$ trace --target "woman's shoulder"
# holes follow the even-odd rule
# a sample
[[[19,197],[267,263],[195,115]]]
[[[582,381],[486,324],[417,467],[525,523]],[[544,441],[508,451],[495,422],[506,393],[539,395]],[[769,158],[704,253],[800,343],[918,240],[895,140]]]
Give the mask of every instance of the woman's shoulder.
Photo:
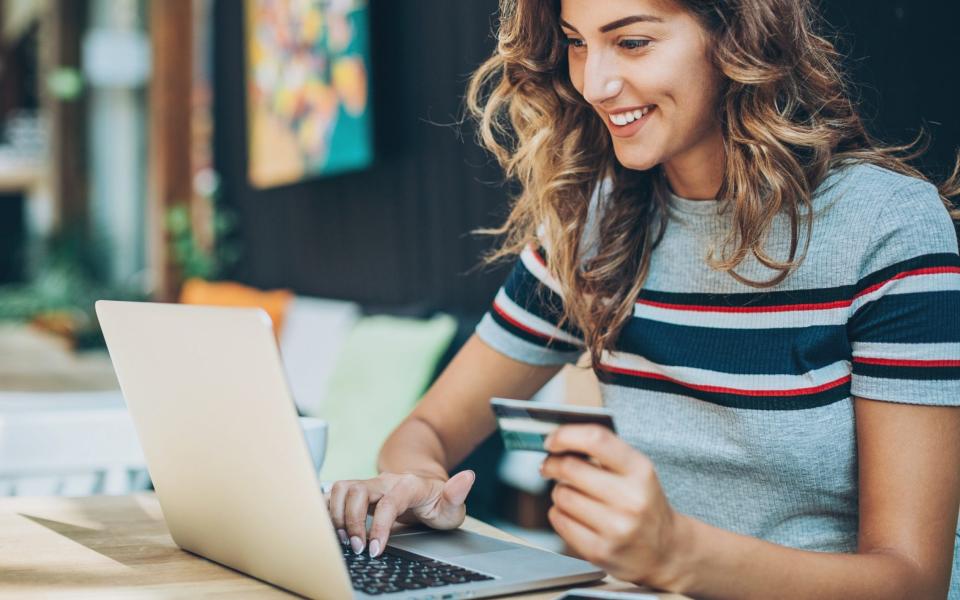
[[[854,163],[834,168],[815,193],[815,206],[829,207],[832,219],[839,219],[847,222],[851,232],[867,229],[873,232],[893,229],[920,232],[943,238],[956,251],[957,240],[952,221],[935,185],[928,181],[897,172],[875,164],[865,163]]]
[[[858,163],[843,166],[833,170],[815,194],[815,206],[823,207],[822,217],[831,224],[826,228],[859,246],[867,269],[927,255],[954,254],[958,252],[957,232],[936,187],[930,182],[890,170],[874,164]]]
[[[841,205],[849,211],[856,211],[861,218],[870,214],[877,214],[889,210],[896,210],[898,206],[908,205],[912,209],[932,212],[949,219],[946,209],[941,200],[936,186],[928,181],[894,171],[872,163],[859,162],[845,164],[833,168],[814,193],[815,198],[822,199]]]

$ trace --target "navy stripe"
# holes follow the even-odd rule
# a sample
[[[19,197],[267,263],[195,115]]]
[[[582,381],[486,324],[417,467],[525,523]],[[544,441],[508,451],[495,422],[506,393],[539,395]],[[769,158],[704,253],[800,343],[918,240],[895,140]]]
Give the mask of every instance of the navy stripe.
[[[749,293],[720,294],[700,293],[679,293],[649,290],[642,290],[638,299],[673,304],[696,306],[727,307],[764,307],[803,304],[816,304],[850,300],[854,293],[854,286],[840,286],[836,287]]]
[[[535,248],[531,247],[531,251],[539,258],[541,263],[548,266],[547,254],[545,249],[541,246]]]
[[[526,311],[556,326],[561,322],[564,311],[562,298],[533,275],[520,260],[516,264],[508,277],[503,287],[506,294],[512,301]],[[561,329],[578,338],[582,338],[581,332],[576,328],[566,323]]]
[[[960,367],[924,367],[904,366],[882,365],[854,362],[852,372],[856,375],[888,379],[931,380],[960,380]]]
[[[900,273],[922,268],[947,266],[960,267],[960,255],[949,253],[936,253],[923,255],[899,262],[874,272],[861,279],[856,286],[856,292],[858,293],[874,285],[886,281]]]
[[[518,327],[508,321],[500,314],[495,309],[488,312],[494,320],[502,327],[511,334],[528,342],[538,346],[555,350],[562,352],[579,352],[582,350],[577,346],[563,341],[536,335]]]
[[[598,377],[602,383],[685,396],[725,407],[754,410],[801,410],[815,408],[831,404],[850,397],[850,381],[833,388],[816,393],[796,396],[754,396],[704,391],[687,387],[675,382],[598,370]]]
[[[948,253],[940,253],[919,256],[899,262],[879,270],[861,279],[857,284],[824,288],[724,294],[704,293],[680,293],[650,290],[642,290],[637,299],[680,305],[726,307],[766,307],[799,304],[816,304],[848,300],[870,286],[883,282],[900,273],[921,268],[944,266],[960,266],[960,255]]]
[[[849,320],[849,334],[851,339],[861,342],[919,343],[941,343],[960,342],[960,291],[940,291],[885,295],[862,306]]]
[[[617,350],[639,355],[664,366],[681,366],[712,370],[732,374],[800,375],[842,360],[850,360],[852,352],[847,337],[846,329],[842,325],[768,329],[723,329],[672,324],[648,319],[632,318],[625,327],[618,341]]]

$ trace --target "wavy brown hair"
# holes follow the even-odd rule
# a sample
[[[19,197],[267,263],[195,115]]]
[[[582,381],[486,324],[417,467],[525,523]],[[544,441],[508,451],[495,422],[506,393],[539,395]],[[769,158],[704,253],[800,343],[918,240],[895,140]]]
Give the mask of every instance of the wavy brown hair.
[[[494,53],[473,75],[466,95],[467,112],[477,120],[480,143],[494,154],[508,178],[522,187],[504,224],[481,232],[502,236],[502,243],[485,258],[489,262],[518,254],[526,245],[548,240],[549,270],[561,287],[566,323],[581,331],[594,365],[599,365],[602,350],[612,350],[648,275],[651,252],[664,234],[668,187],[660,166],[641,172],[620,166],[604,123],[571,83],[559,20],[560,0],[501,0],[498,42]],[[820,31],[824,23],[810,0],[673,0],[696,17],[711,38],[712,62],[724,79],[718,106],[725,148],[724,178],[717,197],[719,209],[730,212],[733,226],[721,244],[720,257],[710,252],[708,264],[757,289],[773,286],[784,280],[803,260],[807,246],[798,249],[801,227],[805,227],[807,244],[812,236],[812,195],[831,169],[848,163],[867,162],[919,179],[927,179],[909,163],[925,152],[919,139],[903,146],[884,145],[868,134],[852,100],[851,87],[841,67],[842,55]],[[590,197],[602,180],[611,182],[594,257],[585,262],[582,244]],[[790,254],[783,262],[764,251],[764,238],[777,214],[786,213],[791,225]],[[734,271],[749,254],[777,274],[768,281],[753,281]],[[951,175],[938,189],[954,220],[960,217],[949,201],[960,194],[960,160]]]

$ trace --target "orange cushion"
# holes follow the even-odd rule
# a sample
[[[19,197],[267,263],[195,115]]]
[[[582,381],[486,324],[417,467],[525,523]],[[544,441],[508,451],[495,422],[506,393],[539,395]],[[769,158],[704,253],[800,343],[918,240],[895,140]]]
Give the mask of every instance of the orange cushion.
[[[279,338],[287,308],[295,296],[290,290],[269,290],[265,291],[234,282],[210,282],[197,278],[192,278],[183,283],[179,302],[186,304],[243,307],[259,307],[266,311],[273,322],[275,335]]]

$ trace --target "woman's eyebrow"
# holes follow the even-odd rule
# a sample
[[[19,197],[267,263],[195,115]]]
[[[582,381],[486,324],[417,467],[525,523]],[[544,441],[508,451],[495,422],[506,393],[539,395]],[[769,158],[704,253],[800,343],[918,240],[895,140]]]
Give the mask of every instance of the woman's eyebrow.
[[[602,26],[598,30],[602,33],[606,33],[631,24],[639,22],[647,22],[664,23],[663,19],[654,15],[640,14],[621,18]],[[565,27],[575,32],[580,33],[574,26],[560,18],[560,24]]]

